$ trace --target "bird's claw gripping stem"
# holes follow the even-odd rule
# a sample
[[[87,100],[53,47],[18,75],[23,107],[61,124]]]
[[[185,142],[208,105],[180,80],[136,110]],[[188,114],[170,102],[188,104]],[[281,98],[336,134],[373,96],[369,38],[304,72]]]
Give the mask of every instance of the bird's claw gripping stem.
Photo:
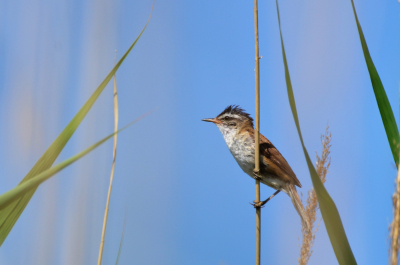
[[[265,204],[280,192],[280,190],[277,190],[275,193],[265,200],[263,201],[258,201],[260,202],[253,201],[253,203],[249,203],[255,207],[253,208],[260,208],[264,207]]]
[[[258,201],[260,202],[253,201],[253,203],[249,203],[253,206],[255,207],[253,208],[263,208],[266,202],[264,201]]]
[[[261,179],[259,172],[260,171],[257,171],[253,170],[253,173],[254,179],[258,180],[262,180]]]

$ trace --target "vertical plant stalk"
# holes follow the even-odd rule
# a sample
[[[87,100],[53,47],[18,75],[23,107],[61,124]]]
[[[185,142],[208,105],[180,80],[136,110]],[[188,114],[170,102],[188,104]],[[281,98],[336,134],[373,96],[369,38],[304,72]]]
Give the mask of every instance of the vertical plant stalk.
[[[311,226],[309,231],[303,224],[302,227],[302,243],[300,251],[300,256],[298,259],[300,265],[306,265],[308,262],[313,252],[312,249],[315,238],[316,233],[318,230],[320,221],[313,232],[313,226],[316,220],[316,215],[318,208],[318,201],[317,196],[315,191],[312,186],[308,194],[306,209],[306,214],[310,221]],[[323,150],[320,158],[316,153],[317,162],[316,160],[316,170],[322,182],[325,183],[327,174],[330,166],[331,160],[330,156],[331,138],[331,134],[329,131],[329,126],[327,126],[326,130],[324,135],[321,135],[321,141],[323,146]]]
[[[258,1],[254,0],[254,14],[255,36],[255,113],[256,117],[255,126],[255,167],[254,171],[257,176],[260,170],[260,161],[259,138],[260,116],[260,87],[259,64],[259,49],[258,26]],[[261,244],[261,207],[256,207],[256,265],[260,265],[261,251],[260,252]],[[255,203],[260,202],[260,180],[256,178],[256,183],[255,187],[256,191],[256,196]]]
[[[390,264],[392,265],[396,265],[398,264],[399,242],[399,237],[400,215],[400,167],[399,165],[398,172],[398,173],[396,181],[396,190],[393,196],[393,208],[394,214],[392,223],[390,227],[390,237],[391,241],[390,256]]]
[[[114,175],[115,163],[116,159],[117,139],[117,134],[115,134],[114,137],[113,158],[110,177],[110,182],[108,192],[106,205],[103,223],[102,233],[100,246],[98,260],[98,265],[101,265],[103,251],[107,220],[108,216],[110,198],[111,194],[113,179]],[[114,88],[113,92],[114,96],[114,131],[115,133],[118,129],[118,105],[117,88],[116,77],[114,74]],[[115,61],[116,59],[116,53],[115,55]]]

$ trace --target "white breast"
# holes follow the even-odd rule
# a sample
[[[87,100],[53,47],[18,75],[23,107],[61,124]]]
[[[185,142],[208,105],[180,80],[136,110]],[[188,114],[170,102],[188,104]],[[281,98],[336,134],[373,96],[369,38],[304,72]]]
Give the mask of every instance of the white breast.
[[[254,144],[251,137],[249,135],[245,135],[237,136],[237,130],[230,130],[223,126],[218,126],[230,151],[239,165],[245,173],[254,178],[253,172],[254,166]]]
[[[254,143],[253,139],[249,134],[245,133],[246,134],[237,135],[237,130],[230,130],[223,126],[218,126],[230,151],[237,162],[244,172],[250,176],[250,177],[254,178],[253,172],[255,165]],[[284,183],[278,178],[266,175],[263,175],[261,181],[263,183],[275,189],[282,190],[282,187],[285,187]]]

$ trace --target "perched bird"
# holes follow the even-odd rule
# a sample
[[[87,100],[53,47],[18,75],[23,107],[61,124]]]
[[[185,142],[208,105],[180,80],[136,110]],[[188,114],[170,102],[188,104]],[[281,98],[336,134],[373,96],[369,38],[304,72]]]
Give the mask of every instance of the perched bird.
[[[272,143],[264,136],[260,133],[260,171],[258,175],[253,172],[255,165],[255,134],[253,120],[248,113],[238,106],[232,105],[227,107],[224,111],[215,118],[207,119],[202,120],[216,124],[222,134],[229,149],[235,159],[244,172],[254,179],[260,179],[260,182],[278,191],[282,191],[289,195],[294,206],[300,216],[303,223],[309,230],[310,226],[309,221],[295,186],[302,187],[295,174],[285,159]]]

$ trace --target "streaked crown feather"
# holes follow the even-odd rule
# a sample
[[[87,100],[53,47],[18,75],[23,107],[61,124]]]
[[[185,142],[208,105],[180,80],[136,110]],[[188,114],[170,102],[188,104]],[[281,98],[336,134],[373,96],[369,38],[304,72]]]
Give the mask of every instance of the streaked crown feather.
[[[250,121],[252,127],[254,127],[253,122],[253,118],[243,109],[240,106],[236,105],[230,105],[216,117],[219,118],[227,114],[236,115],[237,115],[246,120]]]

